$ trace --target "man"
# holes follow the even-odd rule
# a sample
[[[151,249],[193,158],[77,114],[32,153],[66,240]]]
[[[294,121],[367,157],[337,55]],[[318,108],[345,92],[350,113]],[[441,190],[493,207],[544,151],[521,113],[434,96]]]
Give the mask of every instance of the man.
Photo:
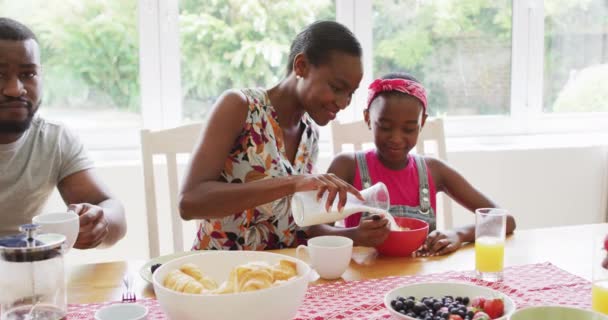
[[[8,18],[0,18],[0,237],[18,233],[18,227],[22,224],[31,222],[32,217],[39,214],[53,189],[57,187],[65,203],[80,216],[80,231],[74,248],[85,249],[112,245],[122,238],[126,232],[124,210],[120,202],[112,198],[106,187],[95,175],[92,162],[88,158],[80,141],[64,127],[44,120],[35,115],[41,103],[42,85],[39,44],[33,32],[23,24]]]

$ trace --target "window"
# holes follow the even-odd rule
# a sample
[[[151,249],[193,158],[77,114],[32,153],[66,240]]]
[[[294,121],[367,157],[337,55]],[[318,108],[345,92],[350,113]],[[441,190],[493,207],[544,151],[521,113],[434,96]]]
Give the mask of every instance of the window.
[[[39,39],[42,59],[44,93],[40,113],[47,119],[64,123],[76,132],[96,159],[120,158],[125,155],[116,150],[136,149],[139,143],[139,130],[141,126],[139,71],[139,42],[137,28],[137,0],[88,1],[70,0],[0,0],[0,11],[3,15],[17,20],[31,27]]]
[[[446,133],[449,137],[464,136],[532,134],[548,132],[605,131],[608,126],[608,2],[603,0],[339,0],[283,1],[261,0],[244,1],[194,0],[0,0],[0,13],[30,25],[39,36],[42,47],[45,91],[41,115],[65,123],[74,129],[97,159],[138,159],[139,128],[161,129],[195,121],[204,121],[213,102],[225,89],[259,86],[267,87],[279,81],[283,75],[290,43],[296,33],[309,23],[321,19],[334,19],[348,26],[362,43],[365,75],[349,111],[340,115],[343,120],[360,119],[368,85],[373,78],[395,71],[409,71],[428,87],[431,115],[446,117]],[[329,139],[326,127],[321,138]]]
[[[591,0],[569,1],[545,0],[545,33],[543,109],[547,113],[586,112],[608,112],[608,18],[608,2],[604,0]]]
[[[297,33],[310,23],[320,19],[335,20],[335,6],[333,0],[299,1],[277,1],[269,0],[247,1],[221,1],[181,0],[179,4],[179,24],[181,59],[182,111],[184,122],[204,120],[212,104],[223,91],[231,88],[268,87],[280,81],[284,75],[291,42]]]
[[[511,4],[508,0],[488,1],[447,1],[388,0],[384,1],[373,1],[373,73],[375,78],[391,72],[402,71],[409,72],[426,86],[429,96],[430,114],[451,116],[466,115],[484,115],[509,114],[511,61]]]

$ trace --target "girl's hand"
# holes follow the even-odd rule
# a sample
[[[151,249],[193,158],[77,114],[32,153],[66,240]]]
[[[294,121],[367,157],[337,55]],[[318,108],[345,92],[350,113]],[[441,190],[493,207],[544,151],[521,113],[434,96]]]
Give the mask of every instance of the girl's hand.
[[[353,238],[355,245],[360,246],[375,247],[381,244],[385,241],[388,236],[390,231],[390,227],[388,219],[381,217],[375,214],[372,218],[362,219],[358,227],[356,227],[355,234]]]
[[[423,244],[422,252],[418,255],[433,255],[431,256],[444,255],[453,252],[461,248],[462,243],[457,233],[453,231],[441,231],[435,230],[429,234],[424,245]]]
[[[317,199],[320,199],[326,191],[329,192],[325,206],[326,211],[329,211],[337,195],[339,199],[337,208],[340,212],[346,203],[347,197],[347,193],[350,193],[354,195],[359,199],[363,201],[365,200],[361,195],[358,190],[348,183],[333,174],[329,173],[330,174],[315,174],[299,176],[295,184],[295,192],[318,190]]]

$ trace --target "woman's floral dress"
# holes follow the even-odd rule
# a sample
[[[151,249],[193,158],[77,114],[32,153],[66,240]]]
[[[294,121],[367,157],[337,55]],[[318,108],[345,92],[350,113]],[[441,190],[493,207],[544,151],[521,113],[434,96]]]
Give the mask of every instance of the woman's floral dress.
[[[227,183],[244,183],[278,177],[312,173],[312,168],[318,154],[318,131],[316,126],[306,113],[300,122],[304,128],[293,166],[286,157],[282,130],[279,126],[276,113],[264,89],[245,89],[241,90],[247,98],[249,111],[243,129],[235,142],[225,163],[221,176]],[[306,241],[306,233],[294,224],[288,197],[281,199],[222,218],[201,220],[192,250],[216,249],[221,250],[259,250],[276,249],[296,246]]]

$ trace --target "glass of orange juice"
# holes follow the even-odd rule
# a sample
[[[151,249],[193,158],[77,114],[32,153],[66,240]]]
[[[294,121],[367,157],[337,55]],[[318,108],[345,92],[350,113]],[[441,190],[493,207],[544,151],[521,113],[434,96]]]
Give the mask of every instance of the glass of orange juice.
[[[592,307],[594,311],[608,315],[608,254],[607,250],[608,242],[608,229],[605,227],[602,233],[594,236],[593,251],[593,272],[592,295]]]
[[[503,279],[504,253],[506,226],[507,210],[495,208],[481,208],[476,210],[475,248],[476,272],[477,278],[482,280],[495,282]]]

